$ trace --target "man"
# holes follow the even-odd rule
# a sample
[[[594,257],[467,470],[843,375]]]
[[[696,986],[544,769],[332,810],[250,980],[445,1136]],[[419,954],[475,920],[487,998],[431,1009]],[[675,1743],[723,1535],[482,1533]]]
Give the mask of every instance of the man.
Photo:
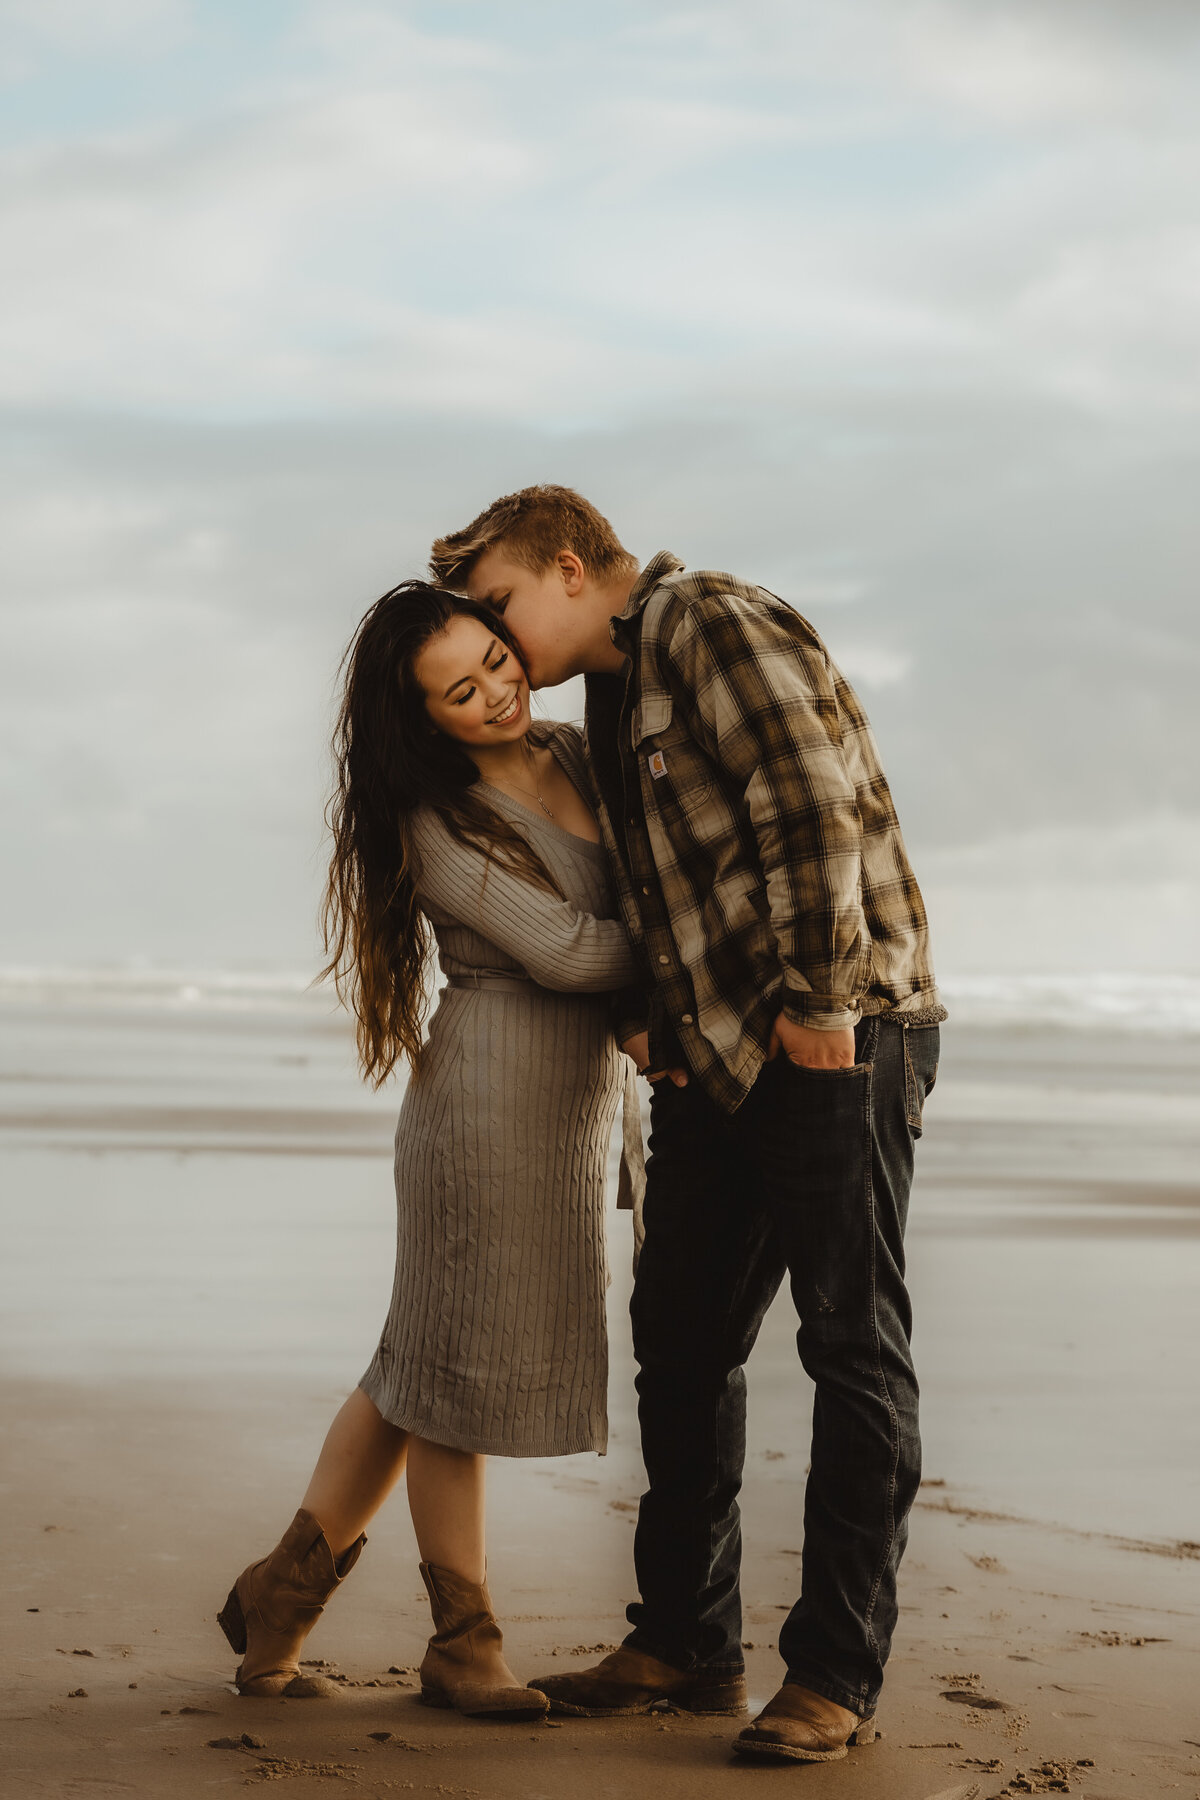
[[[896,1576],[919,1478],[919,1439],[903,1243],[915,1139],[936,1069],[940,1007],[930,963],[924,910],[864,712],[811,626],[771,593],[723,573],[692,573],[666,552],[640,572],[604,517],[572,490],[545,485],[505,497],[432,548],[433,578],[491,603],[511,627],[535,688],[587,676],[587,738],[603,833],[629,931],[646,969],[646,992],[623,1005],[617,1037],[654,1084],[644,1239],[631,1305],[643,1451],[648,1478],[634,1542],[640,1601],[627,1610],[632,1633],[595,1668],[536,1681],[558,1712],[603,1716],[647,1711],[662,1700],[698,1713],[744,1708],[738,1499],[745,1449],[745,1359],[786,1272],[799,1319],[799,1358],[816,1386],[811,1463],[805,1498],[802,1591],[780,1634],[785,1684],[734,1745],[741,1754],[775,1760],[830,1761],[874,1737],[874,1712],[896,1615]]]

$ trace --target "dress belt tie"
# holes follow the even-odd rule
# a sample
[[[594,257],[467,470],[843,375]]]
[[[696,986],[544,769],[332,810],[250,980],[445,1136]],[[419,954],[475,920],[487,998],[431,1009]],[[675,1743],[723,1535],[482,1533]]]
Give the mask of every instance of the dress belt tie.
[[[448,987],[459,989],[515,993],[528,993],[537,986],[530,977],[513,974],[480,972],[467,974],[451,974],[445,979]]]

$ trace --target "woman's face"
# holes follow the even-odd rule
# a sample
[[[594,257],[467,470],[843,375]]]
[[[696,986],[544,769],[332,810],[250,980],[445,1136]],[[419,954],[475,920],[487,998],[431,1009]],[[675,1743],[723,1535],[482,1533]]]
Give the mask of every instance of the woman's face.
[[[469,746],[482,748],[510,743],[523,737],[530,726],[529,691],[522,664],[490,629],[472,616],[456,615],[442,634],[430,640],[415,659],[414,672],[425,694],[429,719],[441,732]]]

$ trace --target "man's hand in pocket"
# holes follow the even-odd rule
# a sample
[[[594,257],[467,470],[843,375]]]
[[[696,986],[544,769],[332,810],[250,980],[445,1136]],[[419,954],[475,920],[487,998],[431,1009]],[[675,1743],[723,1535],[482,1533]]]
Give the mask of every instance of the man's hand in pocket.
[[[767,1060],[774,1060],[781,1052],[797,1066],[820,1070],[828,1070],[851,1067],[855,1064],[855,1040],[853,1027],[824,1030],[796,1024],[781,1011],[774,1022],[767,1052]]]

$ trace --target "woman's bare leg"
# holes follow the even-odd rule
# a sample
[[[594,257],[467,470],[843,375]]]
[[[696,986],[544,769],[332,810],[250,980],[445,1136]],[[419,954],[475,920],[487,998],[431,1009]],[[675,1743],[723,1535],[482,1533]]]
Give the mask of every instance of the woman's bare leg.
[[[301,1507],[319,1520],[335,1560],[354,1544],[404,1472],[407,1476],[409,1504],[422,1562],[432,1566],[440,1591],[445,1592],[444,1572],[477,1589],[484,1583],[486,1572],[485,1519],[486,1457],[429,1442],[388,1423],[362,1390],[356,1388],[341,1408],[330,1427]],[[475,1686],[519,1690],[519,1683],[504,1658],[500,1637],[483,1635],[470,1649],[470,1675]],[[478,1615],[478,1596],[470,1604],[467,1617]]]
[[[485,1528],[486,1457],[429,1442],[388,1423],[362,1389],[355,1389],[333,1419],[301,1505],[321,1522],[335,1558],[357,1539],[406,1471],[411,1515],[422,1561],[451,1569],[470,1582],[483,1583],[486,1569]]]
[[[404,1470],[408,1434],[387,1423],[362,1390],[355,1390],[334,1418],[298,1514],[274,1550],[242,1571],[217,1619],[233,1649],[243,1658],[236,1675],[239,1693],[260,1696],[284,1693],[297,1696],[333,1691],[327,1681],[301,1672],[299,1658],[304,1642],[328,1600],[359,1558],[361,1534]]]
[[[320,1522],[335,1559],[356,1541],[401,1477],[413,1441],[408,1433],[386,1421],[362,1389],[354,1389],[332,1422],[301,1505]]]
[[[442,1631],[450,1622],[446,1604],[466,1606],[465,1621],[477,1616],[486,1575],[485,1508],[486,1456],[451,1449],[414,1436],[409,1441],[407,1483],[410,1511],[430,1590],[436,1627]],[[473,1687],[521,1691],[520,1683],[503,1655],[502,1639],[493,1624],[485,1634],[470,1632],[466,1673]],[[459,1656],[462,1651],[440,1652],[441,1679]],[[422,1670],[423,1687],[430,1658],[436,1660],[433,1644]],[[460,1583],[476,1591],[468,1598]]]
[[[407,1481],[409,1504],[422,1561],[452,1570],[470,1582],[483,1583],[486,1569],[485,1528],[485,1495],[486,1457],[461,1451],[412,1436],[408,1448]]]
[[[335,1558],[358,1538],[406,1470],[410,1509],[422,1560],[453,1570],[469,1581],[481,1584],[485,1575],[485,1457],[429,1442],[388,1423],[361,1389],[355,1389],[333,1419],[301,1505],[321,1522]]]

